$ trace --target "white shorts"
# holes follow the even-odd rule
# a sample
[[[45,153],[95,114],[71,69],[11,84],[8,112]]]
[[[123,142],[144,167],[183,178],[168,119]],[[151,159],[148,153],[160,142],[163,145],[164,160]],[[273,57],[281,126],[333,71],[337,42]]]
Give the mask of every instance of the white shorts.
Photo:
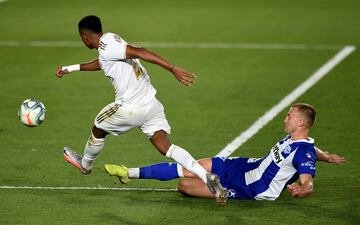
[[[96,127],[114,135],[119,135],[124,133],[134,128],[140,128],[142,132],[146,134],[148,138],[151,138],[156,131],[163,130],[169,134],[171,129],[166,119],[163,105],[155,98],[148,103],[144,105],[131,104],[127,104],[122,106],[115,103],[116,102],[111,103],[104,107],[96,117],[94,123]]]

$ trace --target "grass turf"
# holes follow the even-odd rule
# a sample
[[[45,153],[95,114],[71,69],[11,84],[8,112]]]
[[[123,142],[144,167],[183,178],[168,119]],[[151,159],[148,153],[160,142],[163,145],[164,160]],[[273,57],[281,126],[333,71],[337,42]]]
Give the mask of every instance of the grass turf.
[[[0,224],[236,224],[356,224],[359,220],[359,155],[356,150],[360,144],[358,117],[360,113],[359,64],[360,54],[356,51],[298,100],[313,104],[318,109],[318,119],[311,134],[319,147],[344,155],[349,161],[341,167],[318,162],[314,196],[306,199],[293,199],[285,192],[276,202],[230,201],[226,207],[218,207],[212,200],[187,198],[175,192],[49,190],[0,190]],[[103,171],[102,164],[121,162],[130,166],[138,166],[167,160],[155,150],[140,131],[134,130],[120,137],[109,137],[91,176],[83,176],[62,160],[62,146],[69,145],[81,152],[89,133],[94,116],[105,105],[113,100],[113,89],[101,72],[89,73],[76,73],[58,80],[53,74],[57,66],[86,61],[97,56],[96,52],[77,47],[18,47],[0,46],[0,56],[2,68],[0,86],[1,94],[0,159],[0,185],[27,186],[94,186],[119,187]],[[166,1],[142,1],[122,3],[115,1],[60,1],[51,4],[47,1],[20,1],[10,0],[0,4],[0,41],[65,40],[80,42],[76,28],[77,20],[88,14],[97,14],[102,18],[105,30],[119,33],[126,41],[181,42],[199,42],[313,44],[359,45],[360,32],[358,27],[360,3],[353,1],[272,1],[270,5],[267,1],[234,1],[210,2],[206,1],[170,3]],[[165,107],[168,119],[172,127],[171,141],[189,150],[196,158],[213,156],[230,141],[334,55],[338,50],[170,49],[151,49],[198,75],[197,84],[191,88],[182,87],[165,71],[158,67],[145,63],[160,99]],[[238,150],[233,156],[262,157],[277,140],[284,136],[282,123],[284,111]],[[16,112],[21,101],[30,97],[40,98],[48,109],[46,122],[37,128],[26,128],[17,121]],[[177,182],[135,181],[126,187],[174,188]]]

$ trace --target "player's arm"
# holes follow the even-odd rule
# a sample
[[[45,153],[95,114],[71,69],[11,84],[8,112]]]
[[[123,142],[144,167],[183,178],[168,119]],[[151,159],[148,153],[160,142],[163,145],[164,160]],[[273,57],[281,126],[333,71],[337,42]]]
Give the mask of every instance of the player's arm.
[[[100,70],[99,60],[97,59],[95,59],[91,61],[86,63],[81,64],[77,64],[69,66],[65,66],[57,68],[56,75],[56,76],[60,78],[64,75],[72,72],[79,71],[93,71]]]
[[[325,162],[338,164],[340,165],[346,162],[345,158],[336,154],[330,154],[330,153],[326,151],[322,151],[322,150],[316,147],[315,148],[317,156],[317,160],[321,161],[325,161]]]
[[[287,189],[292,196],[296,198],[301,198],[310,196],[313,192],[313,179],[311,174],[300,174],[300,183],[294,183],[287,185]]]
[[[176,66],[160,56],[144,48],[127,45],[126,48],[126,58],[130,59],[135,58],[139,58],[151,63],[159,65],[165,69],[169,71],[174,74],[175,78],[184,85],[191,86],[195,81],[196,76],[194,74],[187,71],[181,68]]]

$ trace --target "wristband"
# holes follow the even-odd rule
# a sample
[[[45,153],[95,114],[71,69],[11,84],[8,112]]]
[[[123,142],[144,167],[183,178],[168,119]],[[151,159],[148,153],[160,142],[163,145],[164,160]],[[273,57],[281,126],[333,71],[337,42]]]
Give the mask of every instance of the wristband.
[[[76,64],[74,65],[66,66],[62,67],[62,70],[68,70],[69,74],[70,72],[79,71],[80,71],[80,64]]]

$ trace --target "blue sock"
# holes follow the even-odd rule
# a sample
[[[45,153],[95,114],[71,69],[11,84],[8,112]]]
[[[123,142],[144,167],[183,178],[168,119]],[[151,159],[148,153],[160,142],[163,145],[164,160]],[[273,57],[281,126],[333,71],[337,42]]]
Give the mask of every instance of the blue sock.
[[[140,168],[140,179],[155,179],[164,181],[179,178],[179,176],[177,170],[177,164],[175,163],[159,163],[161,164],[156,164]]]

